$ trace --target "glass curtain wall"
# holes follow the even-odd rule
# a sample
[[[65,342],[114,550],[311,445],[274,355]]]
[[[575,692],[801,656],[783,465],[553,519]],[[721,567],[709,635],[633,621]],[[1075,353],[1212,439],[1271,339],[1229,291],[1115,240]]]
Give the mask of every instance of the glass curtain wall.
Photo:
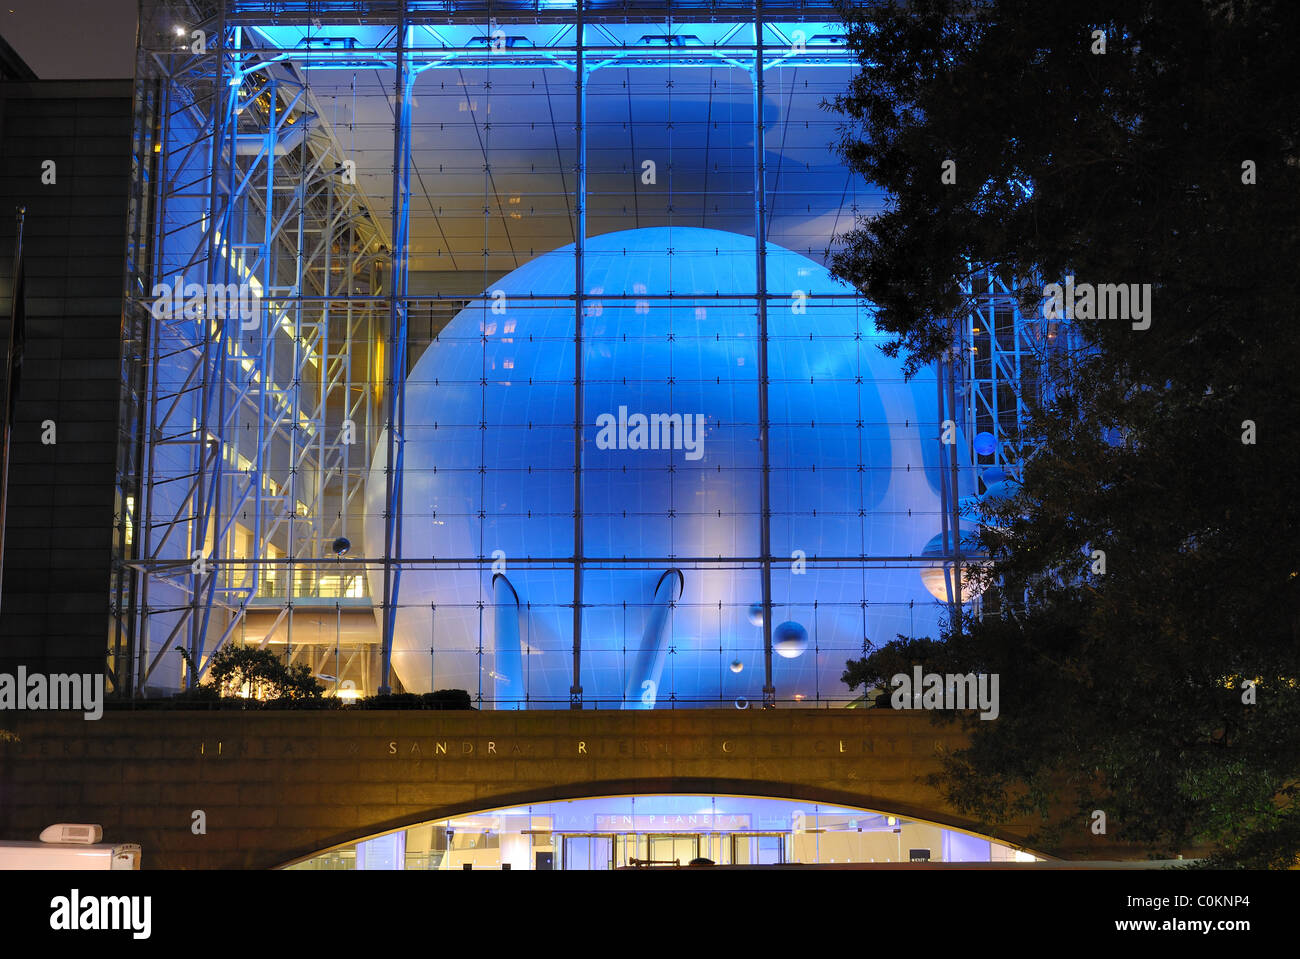
[[[909,380],[880,351],[871,308],[826,270],[837,236],[884,201],[835,157],[836,119],[821,104],[846,88],[854,67],[830,6],[673,8],[552,2],[495,6],[420,2],[277,4],[229,1],[215,4],[144,3],[137,96],[136,193],[128,278],[118,551],[110,657],[122,693],[171,691],[204,678],[213,653],[229,642],[259,645],[312,669],[333,696],[465,688],[479,708],[659,708],[853,705],[840,677],[846,659],[899,635],[933,635],[956,604],[955,529],[979,488],[967,420],[934,368]]]
[[[1036,856],[990,839],[931,824],[862,809],[768,798],[704,795],[610,797],[540,803],[435,820],[328,850],[286,867],[293,870],[591,870],[680,867],[702,859],[718,865],[752,865],[929,862],[1032,862]]]

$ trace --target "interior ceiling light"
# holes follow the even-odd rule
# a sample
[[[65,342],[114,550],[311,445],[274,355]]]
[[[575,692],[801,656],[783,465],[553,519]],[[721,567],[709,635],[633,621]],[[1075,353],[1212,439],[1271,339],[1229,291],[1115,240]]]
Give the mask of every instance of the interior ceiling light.
[[[305,36],[298,42],[297,47],[310,49],[331,50],[345,49],[349,50],[356,49],[358,45],[358,40],[352,36],[318,37]]]
[[[654,46],[698,46],[702,44],[698,36],[682,34],[674,35],[643,35],[638,42],[639,45]]]
[[[504,39],[504,45],[507,49],[516,47],[527,48],[535,46],[530,38],[519,36],[505,36],[504,38],[498,37],[495,39],[498,44]],[[493,38],[485,35],[480,35],[470,39],[468,46],[489,46],[493,44]]]

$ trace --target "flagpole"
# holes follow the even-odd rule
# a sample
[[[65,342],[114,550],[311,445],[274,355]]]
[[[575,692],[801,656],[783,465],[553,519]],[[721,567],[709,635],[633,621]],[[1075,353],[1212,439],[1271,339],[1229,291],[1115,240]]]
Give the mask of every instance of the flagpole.
[[[20,321],[19,312],[24,306],[19,300],[24,296],[23,284],[23,239],[26,207],[20,206],[15,209],[17,225],[13,280],[6,366],[7,370],[4,412],[2,465],[0,469],[0,599],[3,594],[3,586],[5,533],[7,525],[8,482],[10,469],[10,441],[16,396],[14,387],[16,327]]]

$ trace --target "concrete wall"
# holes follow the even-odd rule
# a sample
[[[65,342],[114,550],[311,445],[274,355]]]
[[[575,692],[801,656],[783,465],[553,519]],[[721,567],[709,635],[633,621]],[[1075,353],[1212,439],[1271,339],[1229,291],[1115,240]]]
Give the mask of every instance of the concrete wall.
[[[1028,823],[1009,823],[988,831],[954,813],[923,778],[938,768],[938,751],[962,743],[955,730],[932,725],[927,715],[854,710],[686,710],[682,711],[384,712],[109,712],[94,723],[72,714],[6,712],[0,718],[22,741],[0,745],[0,839],[34,839],[44,826],[61,821],[101,823],[108,841],[140,842],[146,868],[268,868],[368,834],[443,816],[531,801],[617,794],[681,792],[748,794],[847,804],[982,832],[1018,844],[1029,834]],[[1051,852],[1089,858],[1140,858],[1140,851],[1124,851],[1080,826],[1080,846]],[[207,835],[192,834],[192,812],[206,812]]]

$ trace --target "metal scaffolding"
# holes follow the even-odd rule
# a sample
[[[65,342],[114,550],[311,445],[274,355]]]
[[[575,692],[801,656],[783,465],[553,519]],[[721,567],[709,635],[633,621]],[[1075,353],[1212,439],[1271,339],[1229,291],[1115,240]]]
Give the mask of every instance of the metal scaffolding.
[[[383,227],[350,176],[343,149],[297,64],[262,51],[218,9],[196,45],[187,31],[173,53],[143,50],[138,114],[136,219],[126,307],[133,402],[127,412],[138,416],[133,475],[123,475],[125,516],[135,535],[122,537],[124,570],[115,599],[114,673],[121,691],[144,690],[179,642],[198,669],[184,677],[191,686],[260,601],[273,601],[291,624],[292,597],[305,586],[319,594],[322,584],[298,581],[328,575],[305,561],[328,556],[364,493],[364,452],[379,433],[369,349],[385,299],[390,245]],[[214,311],[210,289],[241,287],[243,316],[228,302]]]

